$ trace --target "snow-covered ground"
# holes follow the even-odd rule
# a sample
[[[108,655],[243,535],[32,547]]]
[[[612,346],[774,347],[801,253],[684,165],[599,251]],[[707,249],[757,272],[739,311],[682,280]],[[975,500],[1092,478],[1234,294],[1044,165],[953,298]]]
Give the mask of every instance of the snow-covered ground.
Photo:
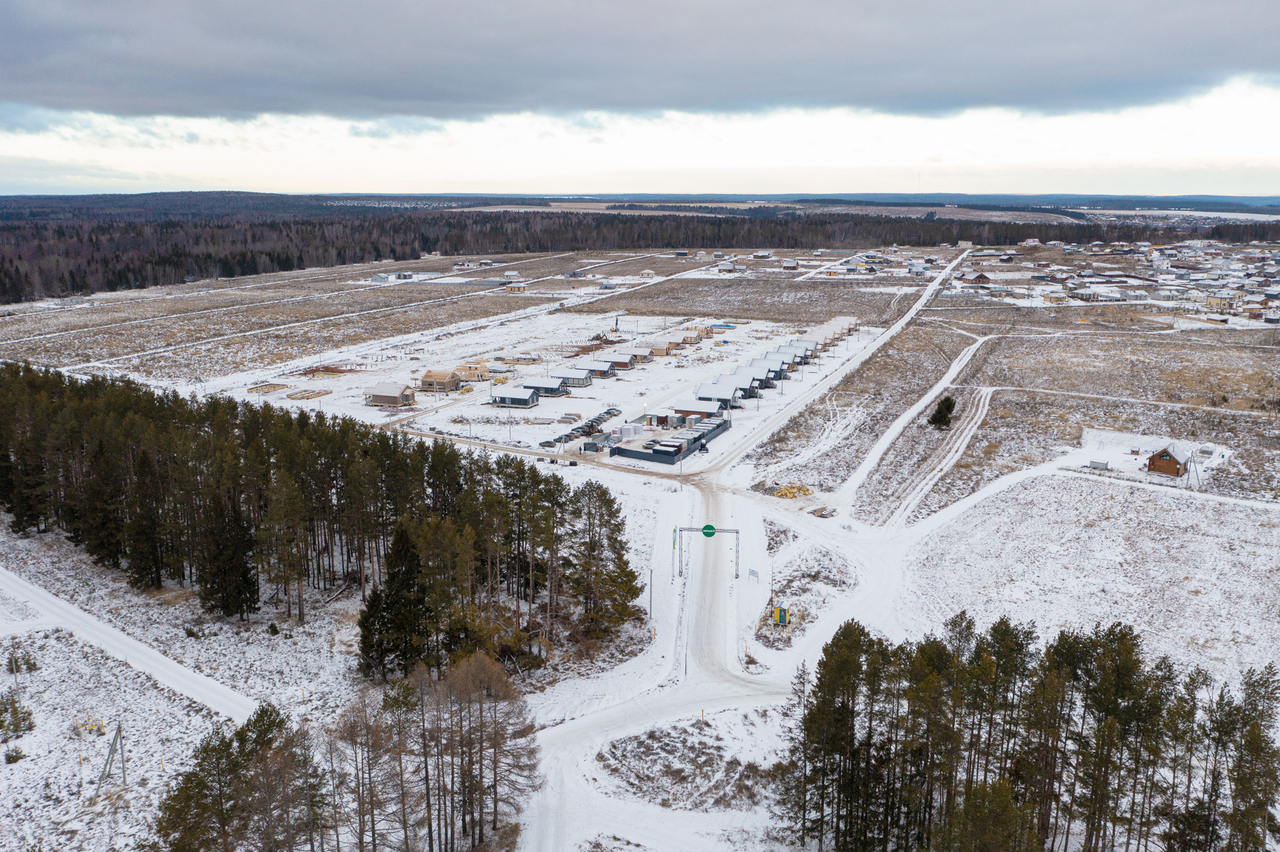
[[[766,774],[780,755],[781,711],[797,664],[815,664],[834,629],[851,617],[892,640],[920,639],[962,608],[984,624],[1004,615],[1037,622],[1042,636],[1100,621],[1128,620],[1147,636],[1148,650],[1231,679],[1280,655],[1275,573],[1280,562],[1280,506],[1173,487],[1137,469],[1129,448],[1158,449],[1167,435],[1089,432],[1053,447],[1023,467],[1001,470],[938,506],[927,502],[980,433],[990,393],[975,389],[972,416],[917,456],[893,453],[893,446],[984,349],[968,334],[881,422],[831,491],[791,501],[750,490],[761,474],[779,477],[824,463],[825,454],[868,421],[859,405],[838,406],[792,448],[794,458],[750,458],[749,453],[892,342],[936,292],[963,254],[924,288],[894,288],[914,307],[888,329],[867,329],[809,372],[734,413],[734,427],[683,469],[583,455],[579,467],[552,467],[572,485],[598,478],[614,491],[628,520],[632,563],[647,586],[638,602],[650,616],[598,660],[558,660],[523,682],[539,732],[545,785],[526,809],[520,847],[526,850],[705,850],[777,848],[765,802]],[[523,449],[568,427],[523,421],[569,411],[589,416],[612,404],[630,420],[684,395],[692,387],[796,334],[786,325],[751,321],[680,357],[664,358],[512,418],[486,407],[487,390],[422,401],[415,411],[388,416],[362,405],[365,386],[476,358],[536,350],[544,360],[511,376],[513,382],[573,361],[564,350],[599,333],[642,341],[672,327],[724,317],[637,317],[556,312],[537,305],[515,313],[346,348],[180,390],[227,393],[258,402],[246,389],[267,380],[291,385],[264,398],[274,404],[310,407],[378,423],[409,416],[412,431]],[[304,720],[321,721],[361,686],[352,665],[357,602],[350,597],[310,608],[311,624],[272,638],[264,626],[279,615],[266,611],[244,625],[205,617],[187,592],[140,594],[54,537],[0,535],[0,564],[131,637],[165,652],[172,664],[207,676],[251,700],[273,700]],[[51,668],[90,658],[101,672],[133,671],[121,659],[48,631],[75,617],[0,585],[0,621],[44,650]],[[878,467],[899,458],[917,467],[885,494],[879,524],[862,523],[850,510]],[[804,616],[789,636],[760,628],[772,591]],[[296,374],[305,367],[336,363],[363,371],[309,380]],[[1199,473],[1212,478],[1236,448],[1215,445]],[[150,684],[167,714],[186,713],[188,700]],[[187,744],[214,722],[198,714],[173,734]],[[684,535],[678,552],[672,530],[711,524],[732,534]],[[28,801],[40,800],[39,775],[12,776]],[[48,843],[57,816],[39,816],[34,837]],[[311,387],[332,391],[316,400],[287,400],[287,393]],[[136,821],[145,799],[114,813],[117,822]],[[820,518],[801,510],[823,504],[841,509],[834,518]],[[83,806],[63,803],[61,812],[85,820]],[[39,713],[57,715],[48,698],[33,699]],[[1111,471],[1088,471],[1095,460],[1107,460]]]
[[[19,674],[19,700],[33,712],[35,729],[4,746],[20,748],[26,757],[0,768],[0,849],[24,852],[31,850],[128,850],[149,836],[148,825],[166,785],[187,767],[193,747],[219,720],[208,708],[164,686],[146,674],[58,627],[7,636],[4,644],[30,654],[39,668]],[[125,751],[124,777],[118,760],[96,799],[97,787],[117,725],[121,727]],[[15,613],[11,603],[5,603],[4,612],[9,618]],[[13,676],[7,675],[7,688],[13,688]]]

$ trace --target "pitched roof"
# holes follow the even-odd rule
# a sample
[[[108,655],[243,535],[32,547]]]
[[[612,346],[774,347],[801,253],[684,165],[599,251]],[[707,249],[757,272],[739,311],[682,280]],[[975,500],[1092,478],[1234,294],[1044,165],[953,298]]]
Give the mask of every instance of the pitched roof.
[[[1155,454],[1162,452],[1168,452],[1171,457],[1180,464],[1185,464],[1190,460],[1191,456],[1189,452],[1181,449],[1174,443],[1171,443]]]
[[[367,391],[365,395],[374,396],[380,396],[399,397],[406,390],[413,390],[408,384],[400,384],[389,382],[380,382]]]

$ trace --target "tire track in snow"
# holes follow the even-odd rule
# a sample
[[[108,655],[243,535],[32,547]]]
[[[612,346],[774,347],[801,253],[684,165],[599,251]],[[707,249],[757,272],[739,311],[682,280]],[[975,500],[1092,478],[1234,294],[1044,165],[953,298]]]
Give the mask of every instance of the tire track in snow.
[[[911,515],[942,478],[961,458],[986,417],[993,392],[991,388],[984,388],[977,393],[968,407],[958,430],[948,436],[942,447],[942,455],[939,462],[919,477],[885,524],[898,527],[904,526]]]
[[[836,502],[847,508],[852,506],[857,491],[866,481],[895,441],[899,438],[906,427],[952,384],[985,342],[993,337],[984,337],[964,349],[941,379],[912,406],[900,415],[885,431],[872,447],[867,456],[847,481],[835,492]]]

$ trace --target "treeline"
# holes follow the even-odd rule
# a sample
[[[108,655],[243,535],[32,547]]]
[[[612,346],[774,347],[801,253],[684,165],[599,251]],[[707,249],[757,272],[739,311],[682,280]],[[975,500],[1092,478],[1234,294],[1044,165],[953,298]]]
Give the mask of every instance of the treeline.
[[[1040,648],[1034,626],[998,621],[982,634],[963,612],[948,622],[944,635],[896,645],[875,637],[857,622],[846,623],[826,646],[812,678],[803,666],[793,682],[788,764],[778,798],[779,815],[793,828],[799,841],[834,850],[997,852],[1112,852],[1198,852],[1264,850],[1269,838],[1280,838],[1280,824],[1271,813],[1280,792],[1280,754],[1275,741],[1280,682],[1274,667],[1245,673],[1237,695],[1198,669],[1180,676],[1167,658],[1147,661],[1133,628],[1118,624],[1085,632],[1065,631]]]
[[[479,653],[461,661],[439,680],[421,668],[388,690],[377,704],[366,694],[352,703],[331,725],[314,731],[296,726],[271,705],[262,705],[244,725],[233,731],[215,730],[196,747],[191,768],[180,776],[162,799],[155,823],[154,852],[237,852],[241,850],[405,850],[456,852],[477,848],[511,848],[517,829],[512,820],[538,786],[536,745],[524,702],[498,664]]]
[[[512,455],[463,454],[449,442],[427,444],[339,418],[244,404],[224,398],[185,399],[124,381],[79,381],[23,365],[0,366],[0,502],[11,515],[13,531],[60,529],[102,564],[123,570],[135,586],[158,588],[168,581],[194,586],[205,609],[243,619],[269,601],[303,622],[308,598],[357,586],[362,596],[381,587],[367,613],[370,648],[379,649],[370,672],[427,662],[438,671],[446,662],[479,651],[537,666],[555,642],[595,640],[629,617],[640,585],[626,558],[625,521],[609,490],[592,481],[572,490],[560,477]],[[417,652],[407,650],[424,634],[432,640]]]
[[[834,214],[776,217],[589,214],[558,212],[401,211],[391,207],[388,212],[333,215],[307,218],[260,219],[252,216],[161,221],[75,220],[0,222],[0,303],[181,283],[187,279],[240,276],[386,260],[413,260],[428,252],[457,255],[595,250],[698,248],[863,248],[886,244],[929,246],[966,240],[985,245],[1012,245],[1030,237],[1068,242],[1127,241],[1175,242],[1188,234],[1137,226],[1085,224],[1040,225]]]

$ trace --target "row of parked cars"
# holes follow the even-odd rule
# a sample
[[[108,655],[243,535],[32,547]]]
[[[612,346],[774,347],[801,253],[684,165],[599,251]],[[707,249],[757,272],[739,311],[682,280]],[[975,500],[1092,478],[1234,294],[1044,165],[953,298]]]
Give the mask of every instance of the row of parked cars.
[[[544,448],[553,449],[556,445],[569,443],[579,438],[586,437],[602,432],[602,424],[606,421],[621,414],[620,408],[609,408],[604,411],[552,440],[540,441],[540,446]]]

